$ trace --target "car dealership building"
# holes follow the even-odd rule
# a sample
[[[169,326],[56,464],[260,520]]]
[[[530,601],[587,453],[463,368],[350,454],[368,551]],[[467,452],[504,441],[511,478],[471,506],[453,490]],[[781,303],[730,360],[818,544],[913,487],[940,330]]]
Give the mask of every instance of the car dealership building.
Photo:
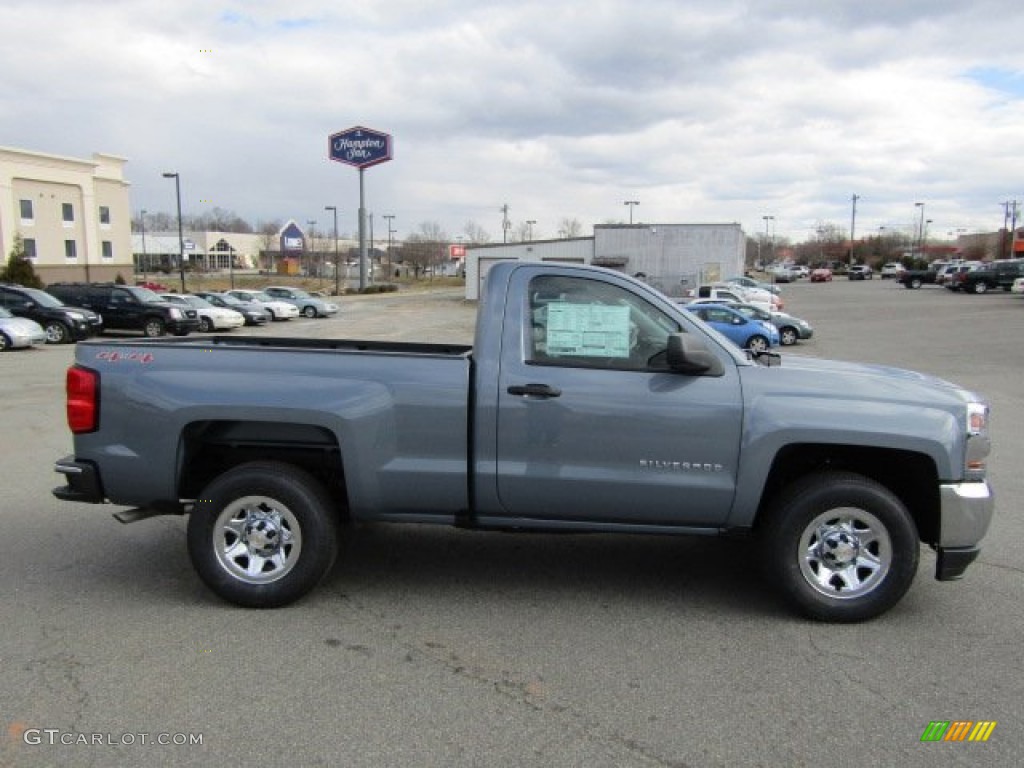
[[[740,224],[606,224],[594,226],[594,237],[466,246],[466,299],[479,299],[482,282],[491,266],[498,262],[508,260],[589,264],[615,269],[640,278],[670,296],[680,297],[695,286],[743,274],[746,238]]]

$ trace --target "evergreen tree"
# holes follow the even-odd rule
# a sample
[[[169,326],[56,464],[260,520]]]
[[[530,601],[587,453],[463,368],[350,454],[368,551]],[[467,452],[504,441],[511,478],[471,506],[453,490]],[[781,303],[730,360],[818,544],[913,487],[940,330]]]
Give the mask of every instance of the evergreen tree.
[[[15,235],[14,244],[6,266],[0,270],[0,281],[36,288],[43,288],[43,283],[36,273],[32,264],[25,254],[23,239],[20,233]]]

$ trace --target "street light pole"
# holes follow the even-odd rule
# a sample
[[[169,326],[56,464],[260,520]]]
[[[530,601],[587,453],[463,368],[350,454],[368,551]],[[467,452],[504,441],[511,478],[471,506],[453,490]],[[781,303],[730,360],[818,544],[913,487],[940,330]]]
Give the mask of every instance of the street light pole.
[[[914,206],[920,208],[920,221],[918,231],[918,240],[917,259],[924,259],[923,248],[924,211],[925,206],[925,202],[916,202]]]
[[[162,174],[164,178],[172,178],[175,180],[177,207],[177,217],[179,240],[179,268],[181,288],[182,293],[186,292],[184,261],[184,244],[182,226],[181,199],[180,190],[180,175],[176,172],[165,172]]]
[[[335,296],[340,295],[340,271],[338,245],[337,210],[337,206],[325,206],[325,210],[333,212],[333,225],[334,247],[335,258],[334,259],[335,283]]]
[[[633,223],[633,213],[634,207],[640,204],[638,200],[628,200],[623,203],[629,208],[630,214],[630,225],[634,224]]]
[[[387,260],[387,271],[388,269],[387,279],[389,282],[392,278],[391,273],[391,260],[392,236],[395,231],[392,226],[395,216],[390,214],[384,214],[383,217],[387,222],[388,231]]]
[[[857,205],[859,198],[858,194],[853,194],[852,199],[851,230],[851,238],[849,266],[852,266],[854,262],[855,246],[855,229]]]
[[[533,225],[538,222],[535,220],[527,220],[526,223],[528,226],[528,241],[532,241],[532,231]]]
[[[142,246],[143,254],[142,265],[143,281],[148,282],[147,273],[147,259],[145,233],[145,216],[147,212],[144,208],[140,214],[140,225],[142,240]]]

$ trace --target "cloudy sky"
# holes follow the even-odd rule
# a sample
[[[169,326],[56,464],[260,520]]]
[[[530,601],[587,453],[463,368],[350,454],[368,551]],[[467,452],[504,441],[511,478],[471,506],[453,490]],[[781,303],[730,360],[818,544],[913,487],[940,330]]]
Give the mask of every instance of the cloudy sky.
[[[217,205],[249,220],[286,219],[330,225],[325,205],[337,205],[341,232],[357,230],[358,170],[327,159],[328,135],[360,124],[393,135],[394,160],[365,170],[366,203],[380,238],[389,213],[399,237],[434,221],[454,238],[470,220],[501,242],[503,205],[513,226],[532,218],[534,238],[556,237],[560,220],[575,217],[588,235],[593,224],[634,220],[653,223],[740,222],[746,231],[806,241],[824,223],[849,232],[853,194],[858,196],[856,234],[877,233],[880,227],[912,233],[924,202],[930,236],[999,229],[1004,220],[1004,201],[1024,199],[1024,6],[1010,0],[644,0],[332,0],[79,0],[0,0],[0,145],[87,159],[95,150],[126,157],[134,210],[174,212],[174,188],[161,172],[180,172],[184,211],[195,214]]]

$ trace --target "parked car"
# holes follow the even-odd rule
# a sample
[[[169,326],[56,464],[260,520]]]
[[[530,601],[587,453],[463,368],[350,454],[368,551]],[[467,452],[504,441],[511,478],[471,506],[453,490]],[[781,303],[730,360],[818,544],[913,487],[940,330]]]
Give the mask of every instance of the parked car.
[[[744,288],[754,288],[771,292],[777,294],[781,294],[781,288],[774,284],[761,281],[757,281],[752,278],[745,276],[739,276],[730,278],[724,282],[737,284]]]
[[[731,282],[716,282],[708,286],[712,289],[719,291],[725,290],[737,295],[738,300],[760,306],[772,311],[778,311],[784,309],[784,301],[779,293],[756,287],[743,287]],[[702,285],[695,294],[699,297],[704,298],[709,297],[703,292],[708,288]]]
[[[899,262],[884,263],[879,272],[881,279],[894,278],[898,278],[905,271],[905,267]]]
[[[810,271],[811,271],[809,267],[805,265],[794,265],[791,269],[793,273],[795,273],[798,278],[804,278],[809,277]]]
[[[770,312],[748,303],[721,301],[706,299],[697,299],[690,302],[691,305],[710,304],[720,304],[731,308],[753,319],[770,322],[775,326],[779,333],[780,344],[784,346],[795,345],[798,341],[809,339],[813,336],[813,327],[807,321],[782,312]]]
[[[764,295],[774,298],[773,294],[761,294],[753,298],[738,286],[723,287],[718,285],[701,286],[690,292],[688,298],[705,299],[710,303],[749,303],[769,311],[774,307],[770,299],[763,299]]]
[[[854,265],[848,268],[847,275],[849,280],[868,280],[873,279],[873,271],[871,267],[866,265]]]
[[[774,281],[778,283],[788,283],[797,280],[800,276],[799,272],[792,267],[787,265],[778,265],[770,269],[769,273]]]
[[[17,317],[5,308],[0,307],[0,352],[16,348],[25,348],[43,345],[47,342],[47,336],[42,326],[34,321],[24,317]]]
[[[48,343],[57,344],[87,339],[102,332],[103,328],[102,317],[95,312],[81,308],[68,306],[55,297],[45,291],[14,284],[0,284],[0,305],[10,311],[13,315],[31,320],[43,327]]]
[[[204,291],[197,291],[193,294],[206,300],[214,306],[235,311],[243,315],[246,326],[256,326],[263,325],[271,321],[272,317],[268,310],[256,303],[243,301],[231,295],[221,293]]]
[[[960,282],[960,290],[969,293],[980,294],[996,288],[1000,288],[1009,291],[1016,278],[1024,275],[1024,259],[1017,258],[996,261],[980,265],[976,268],[964,273]]]
[[[810,282],[823,282],[832,281],[833,277],[832,269],[820,267],[811,271],[810,278],[809,276]]]
[[[283,286],[270,286],[264,289],[265,293],[273,298],[292,304],[297,307],[302,315],[309,318],[322,317],[329,317],[337,313],[339,309],[336,304],[314,296],[301,289]]]
[[[281,321],[291,319],[299,316],[299,308],[291,303],[276,299],[261,291],[233,289],[225,292],[225,295],[232,296],[240,300],[256,304],[264,308],[270,313],[272,321]]]
[[[771,322],[751,318],[731,307],[721,304],[701,304],[691,303],[683,307],[694,314],[713,328],[720,332],[742,349],[747,349],[756,354],[767,351],[770,347],[778,346],[780,342],[778,330]]]
[[[230,330],[240,327],[245,324],[245,318],[241,313],[234,310],[215,306],[204,298],[195,295],[166,293],[160,295],[165,301],[187,308],[194,308],[198,315],[200,331],[206,333],[219,330]]]
[[[181,337],[199,329],[198,315],[195,310],[169,304],[158,295],[149,289],[112,283],[80,283],[68,282],[50,284],[45,290],[68,305],[89,309],[102,315],[104,330],[126,330],[141,331],[146,337],[156,337],[171,333]]]
[[[971,271],[985,267],[979,262],[973,261],[950,266],[943,269],[937,277],[936,282],[942,284],[948,289],[955,292],[961,291],[966,281],[966,274]]]

